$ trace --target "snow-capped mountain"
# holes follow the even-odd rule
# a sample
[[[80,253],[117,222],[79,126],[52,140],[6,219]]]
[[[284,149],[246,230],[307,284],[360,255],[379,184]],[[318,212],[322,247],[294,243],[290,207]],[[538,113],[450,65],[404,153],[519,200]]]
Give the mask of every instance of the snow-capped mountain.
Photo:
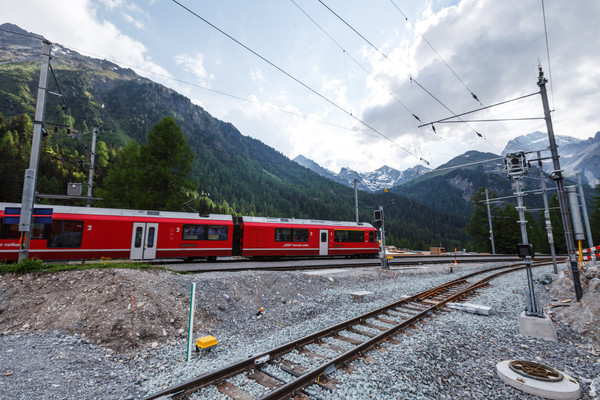
[[[355,178],[357,182],[358,189],[369,192],[374,192],[402,184],[411,180],[430,169],[419,165],[408,169],[404,171],[400,171],[385,165],[374,171],[370,172],[362,173],[343,167],[338,174],[322,167],[315,162],[301,155],[292,160],[322,176],[343,184],[347,186],[353,187]]]
[[[582,182],[588,184],[593,187],[600,183],[600,132],[597,132],[595,136],[584,140],[567,136],[555,136],[556,141],[558,148],[560,166],[563,171],[563,176],[576,181],[576,174],[580,171]],[[542,150],[541,157],[550,157],[548,134],[537,131],[529,134],[520,136],[508,142],[501,155],[520,151],[526,152]],[[554,168],[551,160],[546,160],[543,165],[544,171],[550,174]],[[528,158],[538,158],[535,154],[528,156]]]
[[[358,189],[370,192],[374,192],[406,183],[431,170],[420,165],[408,169],[404,171],[400,171],[385,165],[375,171],[362,173],[344,167],[337,174],[320,166],[315,162],[299,154],[294,161],[320,175],[353,188],[355,178],[358,182]],[[582,182],[594,187],[600,183],[600,131],[595,136],[586,140],[565,136],[555,136],[564,177],[576,181],[576,173],[581,172]],[[503,155],[520,151],[529,152],[542,151],[542,157],[550,157],[548,133],[536,131],[516,138],[508,142],[502,153]],[[440,167],[466,163],[461,159],[469,156],[471,152],[466,152]],[[545,160],[543,164],[545,172],[550,174],[554,168],[551,160]],[[529,159],[538,157],[535,153],[528,156]]]

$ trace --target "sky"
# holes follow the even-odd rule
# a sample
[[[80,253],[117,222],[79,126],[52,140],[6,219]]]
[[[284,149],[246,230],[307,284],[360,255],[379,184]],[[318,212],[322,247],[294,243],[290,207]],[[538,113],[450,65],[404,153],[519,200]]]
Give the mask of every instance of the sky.
[[[600,12],[600,2],[587,0],[368,0],[220,0],[216,1],[168,0],[0,0],[0,23],[11,23],[86,55],[115,62],[183,94],[217,118],[233,124],[243,135],[254,137],[292,159],[300,154],[337,173],[343,166],[363,173],[387,165],[400,171],[420,164],[432,168],[470,150],[500,154],[509,140],[537,130],[547,132],[540,94],[509,101],[538,92],[538,65],[545,74],[555,134],[587,139],[600,130],[600,31],[596,28]],[[425,124],[503,102],[508,103],[466,115],[461,119],[474,122],[445,123]],[[501,119],[522,119],[517,121],[488,121]]]

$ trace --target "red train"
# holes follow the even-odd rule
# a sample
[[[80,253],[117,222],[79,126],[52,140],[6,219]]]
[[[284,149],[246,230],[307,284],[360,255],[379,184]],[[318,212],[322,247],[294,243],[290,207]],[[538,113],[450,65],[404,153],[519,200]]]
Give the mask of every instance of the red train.
[[[45,216],[34,220],[31,234],[29,256],[45,260],[81,260],[102,258],[144,260],[177,258],[189,260],[195,259],[238,256],[258,258],[272,258],[290,256],[345,256],[376,257],[379,251],[379,244],[376,238],[376,229],[367,223],[342,222],[260,217],[233,217],[229,215],[217,215],[201,216],[191,213],[38,205],[45,208]],[[0,260],[17,260],[19,247],[18,215],[20,204],[0,203]]]

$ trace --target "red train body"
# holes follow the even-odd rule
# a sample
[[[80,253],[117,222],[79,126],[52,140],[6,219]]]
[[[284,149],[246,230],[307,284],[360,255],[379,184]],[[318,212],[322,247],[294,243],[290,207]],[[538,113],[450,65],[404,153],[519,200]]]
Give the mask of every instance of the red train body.
[[[380,250],[376,237],[376,231],[371,225],[342,222],[252,217],[239,217],[233,218],[229,215],[211,215],[205,217],[190,213],[128,210],[59,206],[39,206],[52,209],[52,219],[46,223],[34,223],[31,234],[29,256],[45,260],[81,260],[102,258],[144,260],[177,258],[188,259],[238,256],[271,258],[286,256],[376,256]],[[0,260],[14,261],[18,259],[20,233],[14,216],[5,215],[5,209],[20,208],[19,204],[0,203]]]

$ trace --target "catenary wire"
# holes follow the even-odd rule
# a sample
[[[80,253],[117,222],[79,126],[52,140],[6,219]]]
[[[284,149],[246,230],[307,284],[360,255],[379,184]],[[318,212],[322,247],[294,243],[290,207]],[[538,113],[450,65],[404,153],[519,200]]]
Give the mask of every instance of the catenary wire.
[[[388,56],[385,54],[377,47],[367,39],[361,34],[351,25],[346,21],[338,14],[328,6],[321,0],[319,0],[319,2],[346,25],[359,36],[374,49],[385,58],[389,60]]]
[[[425,37],[424,35],[420,35],[423,40],[437,56],[447,67],[452,73],[460,82],[471,95],[473,99],[479,103],[480,105],[485,106],[478,97],[467,85],[460,77],[456,72]],[[397,10],[413,28],[416,33],[416,28],[414,24],[410,21],[406,15],[397,5],[393,0],[389,0],[392,4]],[[498,119],[503,129],[510,135],[509,131],[503,123]],[[485,110],[495,119],[497,119],[490,110]]]
[[[201,89],[238,100],[244,102],[250,103],[259,106],[265,106],[272,109],[298,117],[345,130],[356,131],[357,129],[350,128],[291,111],[277,107],[267,103],[262,104],[254,100],[238,96],[184,80],[183,79],[160,73],[135,65],[91,52],[75,47],[63,44],[56,44],[62,47],[84,54],[109,61],[124,66],[148,73],[156,76]],[[29,37],[38,40],[43,40],[43,37],[20,33],[0,28],[0,30],[7,33]],[[368,131],[358,130],[358,132],[373,137],[379,137],[366,133]]]
[[[295,77],[260,54],[221,29],[176,0],[171,0],[176,4],[189,13],[205,23],[259,58],[302,86],[344,113],[390,142],[403,150],[410,155],[423,162],[429,165],[429,162],[423,158],[418,156],[406,148],[390,138],[366,122],[359,118],[330,99],[320,93],[299,79]]]
[[[548,35],[546,17],[545,9],[544,0],[541,1],[542,5],[542,9],[544,25],[545,39],[546,49],[548,61],[549,74],[549,78],[553,108],[554,108],[554,102],[553,85],[551,67],[550,56],[548,39]]]
[[[316,26],[335,44],[339,47],[342,52],[346,55],[369,76],[399,104],[417,121],[421,122],[421,119],[404,103],[381,82],[377,79],[376,75],[370,71],[357,60],[337,41],[299,5],[294,0],[290,0],[312,23]],[[444,138],[436,134],[435,137],[444,142],[458,152],[459,150]],[[416,130],[414,132],[416,135]]]

